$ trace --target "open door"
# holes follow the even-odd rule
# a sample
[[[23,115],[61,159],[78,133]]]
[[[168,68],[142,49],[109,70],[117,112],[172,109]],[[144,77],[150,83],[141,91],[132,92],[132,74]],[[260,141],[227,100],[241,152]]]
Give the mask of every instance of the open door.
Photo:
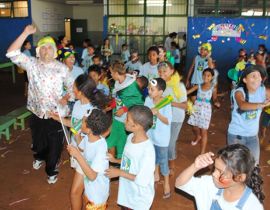
[[[65,21],[65,36],[75,44],[75,46],[79,46],[82,45],[83,40],[87,38],[88,38],[87,20],[85,19],[79,19],[75,20],[75,19],[66,18]]]

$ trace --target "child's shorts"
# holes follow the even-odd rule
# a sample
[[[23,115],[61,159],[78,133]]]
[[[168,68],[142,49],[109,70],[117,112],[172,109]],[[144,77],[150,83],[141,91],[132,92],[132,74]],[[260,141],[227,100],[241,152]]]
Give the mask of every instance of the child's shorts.
[[[169,174],[168,157],[168,147],[161,147],[154,145],[156,157],[156,165],[159,165],[160,167],[161,174],[164,176],[168,176]]]
[[[269,127],[270,125],[270,114],[267,113],[263,111],[262,114],[262,116],[261,123],[263,127]]]
[[[86,204],[87,202],[86,206],[86,210],[106,210],[107,208],[107,202],[100,204],[97,205],[87,199],[85,195]]]

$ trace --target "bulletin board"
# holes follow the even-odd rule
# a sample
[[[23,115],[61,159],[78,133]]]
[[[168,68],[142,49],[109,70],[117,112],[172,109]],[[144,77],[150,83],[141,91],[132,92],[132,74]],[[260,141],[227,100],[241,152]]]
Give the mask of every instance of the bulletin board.
[[[201,44],[206,42],[211,43],[213,51],[212,52],[212,56],[216,61],[221,74],[226,75],[228,69],[234,66],[238,54],[238,50],[242,48],[246,49],[248,53],[252,50],[256,52],[259,44],[265,44],[270,51],[270,18],[246,18],[242,17],[236,18],[229,18],[221,17],[223,18],[205,17],[189,17],[188,20],[187,52],[187,63],[188,67],[190,66],[193,58],[198,52],[198,48]]]
[[[40,29],[41,32],[60,32],[64,31],[64,17],[63,13],[55,8],[45,8],[41,14],[41,19],[42,21]]]

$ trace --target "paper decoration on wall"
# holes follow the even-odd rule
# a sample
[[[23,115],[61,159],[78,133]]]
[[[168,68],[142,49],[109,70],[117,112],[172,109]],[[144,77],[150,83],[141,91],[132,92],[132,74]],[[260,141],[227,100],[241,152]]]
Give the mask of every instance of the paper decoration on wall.
[[[200,38],[201,35],[200,34],[196,34],[192,36],[194,38],[192,39],[196,39]]]
[[[256,25],[253,23],[252,22],[251,27],[254,27]]]
[[[265,35],[260,35],[258,38],[260,39],[267,40],[268,37]]]
[[[216,36],[212,36],[211,39],[213,41],[217,41],[218,37]]]
[[[243,33],[245,30],[245,29],[243,25],[241,24],[239,24],[238,27],[238,29],[242,31]]]
[[[227,38],[227,41],[230,41],[230,38]]]
[[[200,46],[202,43],[202,41],[199,41]]]
[[[225,43],[225,40],[220,41],[223,43]]]
[[[208,30],[212,30],[215,26],[214,22],[213,24],[211,24],[208,28]]]
[[[241,32],[243,32],[245,30],[242,24],[237,25],[233,24],[223,23],[225,24],[219,24],[214,26],[212,30],[212,36],[229,37],[241,37]]]

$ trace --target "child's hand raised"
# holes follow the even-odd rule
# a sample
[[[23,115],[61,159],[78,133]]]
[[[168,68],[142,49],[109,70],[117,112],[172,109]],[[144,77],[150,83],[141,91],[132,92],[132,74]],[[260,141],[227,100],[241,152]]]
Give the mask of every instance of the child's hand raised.
[[[111,167],[105,171],[105,175],[109,178],[113,178],[118,177],[120,176],[121,170],[117,168]]]
[[[197,157],[194,162],[194,167],[198,170],[199,170],[213,164],[214,162],[212,158],[214,155],[214,153],[210,152],[204,154],[197,156]]]
[[[68,145],[67,148],[68,152],[70,155],[71,156],[72,156],[77,159],[77,158],[80,154],[80,151],[77,149],[79,148],[77,148],[72,145]]]

